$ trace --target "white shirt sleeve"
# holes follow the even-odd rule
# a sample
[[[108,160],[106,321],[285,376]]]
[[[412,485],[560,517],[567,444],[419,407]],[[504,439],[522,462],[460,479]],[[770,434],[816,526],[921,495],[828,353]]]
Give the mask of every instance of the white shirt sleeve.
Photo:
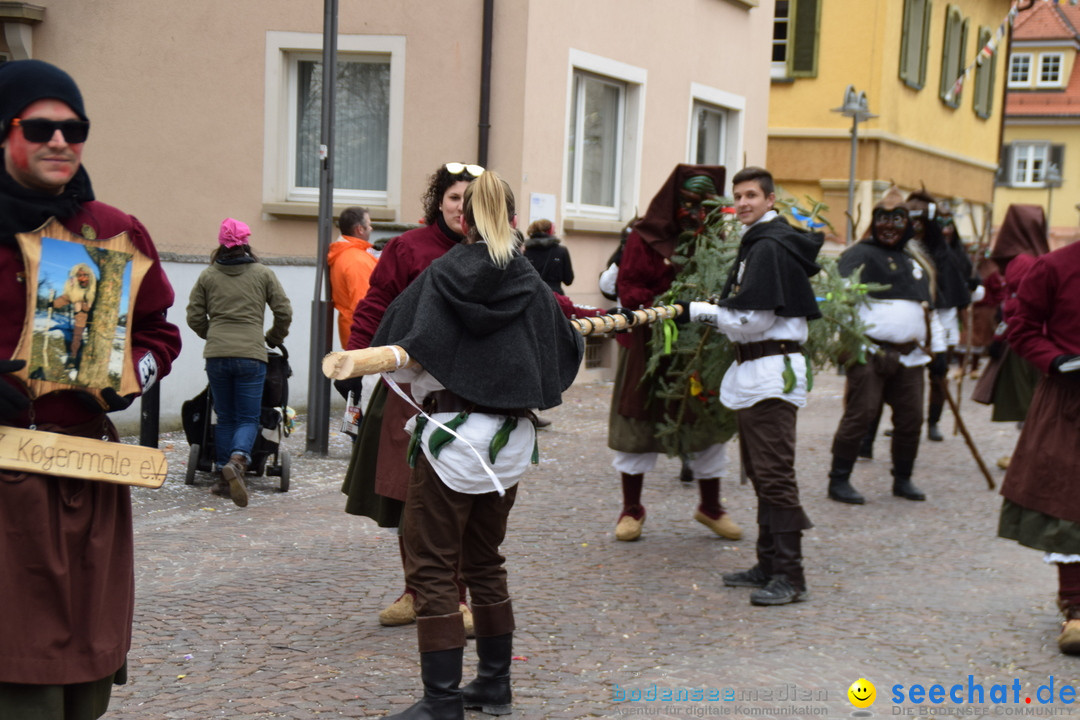
[[[773,310],[736,310],[720,307],[707,302],[690,302],[689,320],[710,325],[729,335],[733,333],[741,335],[749,335],[763,333],[775,324],[777,317]]]
[[[947,348],[946,337],[946,331],[936,312],[930,313],[930,342],[931,350],[935,353],[945,352]]]

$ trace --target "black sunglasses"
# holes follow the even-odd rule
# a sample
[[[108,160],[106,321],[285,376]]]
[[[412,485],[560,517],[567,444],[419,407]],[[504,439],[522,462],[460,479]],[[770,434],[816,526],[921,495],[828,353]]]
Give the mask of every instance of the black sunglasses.
[[[89,121],[75,120],[56,121],[40,118],[28,119],[14,118],[11,123],[11,127],[21,127],[26,140],[35,143],[47,143],[54,137],[56,131],[60,130],[66,142],[70,144],[78,144],[86,141],[90,125]]]

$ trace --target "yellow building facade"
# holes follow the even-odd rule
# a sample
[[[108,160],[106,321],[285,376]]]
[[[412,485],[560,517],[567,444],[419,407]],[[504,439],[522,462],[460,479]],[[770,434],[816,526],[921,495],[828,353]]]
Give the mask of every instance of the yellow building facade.
[[[870,117],[859,123],[852,203],[856,239],[868,228],[871,207],[892,182],[905,191],[924,188],[937,197],[955,201],[966,237],[986,231],[999,161],[1004,85],[1004,58],[1008,32],[1000,33],[1012,2],[1006,0],[777,0],[769,126],[768,165],[784,193],[805,204],[807,196],[829,205],[824,217],[832,223],[837,241],[844,242],[847,227],[853,118],[836,111],[843,103],[848,86],[865,95]],[[973,67],[980,49],[990,44],[995,50]],[[959,93],[953,94],[957,77],[965,77]]]

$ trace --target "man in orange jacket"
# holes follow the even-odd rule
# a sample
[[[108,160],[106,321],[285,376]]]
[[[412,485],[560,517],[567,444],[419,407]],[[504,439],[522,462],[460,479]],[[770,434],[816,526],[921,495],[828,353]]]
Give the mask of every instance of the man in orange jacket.
[[[327,257],[332,299],[338,314],[338,328],[341,347],[345,347],[349,337],[354,310],[362,298],[367,294],[370,276],[377,262],[376,256],[371,253],[372,245],[369,241],[372,229],[369,212],[364,207],[350,207],[343,211],[339,219],[339,225],[342,235],[330,245]]]

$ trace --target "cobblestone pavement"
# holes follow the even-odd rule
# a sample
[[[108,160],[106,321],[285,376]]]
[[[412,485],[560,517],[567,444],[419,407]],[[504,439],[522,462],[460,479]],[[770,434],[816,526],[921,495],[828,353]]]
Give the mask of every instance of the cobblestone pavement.
[[[843,380],[823,373],[799,421],[798,471],[805,504],[817,527],[807,533],[804,550],[812,601],[783,607],[753,608],[747,590],[722,588],[720,574],[753,564],[755,501],[751,486],[738,484],[737,464],[724,487],[725,504],[748,536],[740,542],[723,541],[692,520],[697,498],[696,487],[678,482],[678,462],[664,459],[645,481],[648,521],[641,541],[621,544],[612,537],[621,498],[605,441],[610,384],[575,386],[561,407],[543,413],[553,424],[540,435],[542,463],[523,480],[505,548],[518,622],[514,665],[515,719],[612,717],[621,715],[798,717],[850,716],[847,687],[862,676],[877,686],[878,700],[870,709],[876,716],[1070,711],[1068,704],[1041,705],[1035,691],[1053,680],[1055,696],[1078,681],[1078,660],[1057,653],[1056,572],[1037,553],[995,538],[999,495],[990,491],[959,435],[922,445],[915,480],[930,496],[924,504],[891,497],[887,438],[878,437],[874,462],[860,461],[852,481],[869,499],[864,507],[840,505],[824,498],[831,437],[839,418]],[[335,432],[327,458],[304,454],[303,427],[287,443],[292,453],[291,490],[278,493],[276,478],[252,479],[250,506],[242,510],[208,492],[210,477],[200,473],[193,487],[183,484],[188,448],[181,434],[165,436],[171,476],[159,490],[135,489],[137,603],[129,683],[114,690],[112,720],[376,717],[408,706],[420,691],[414,627],[381,628],[376,614],[401,591],[402,578],[394,534],[344,512],[339,485],[352,446]],[[964,401],[966,419],[997,483],[1005,474],[994,465],[1016,442],[1015,426],[989,423],[989,408]],[[962,685],[961,702],[914,702],[906,696],[911,685]],[[1009,704],[989,705],[994,684],[1009,686]],[[968,705],[969,684],[983,686],[987,705]],[[475,656],[466,649],[466,681]],[[905,696],[892,701],[897,684]]]

